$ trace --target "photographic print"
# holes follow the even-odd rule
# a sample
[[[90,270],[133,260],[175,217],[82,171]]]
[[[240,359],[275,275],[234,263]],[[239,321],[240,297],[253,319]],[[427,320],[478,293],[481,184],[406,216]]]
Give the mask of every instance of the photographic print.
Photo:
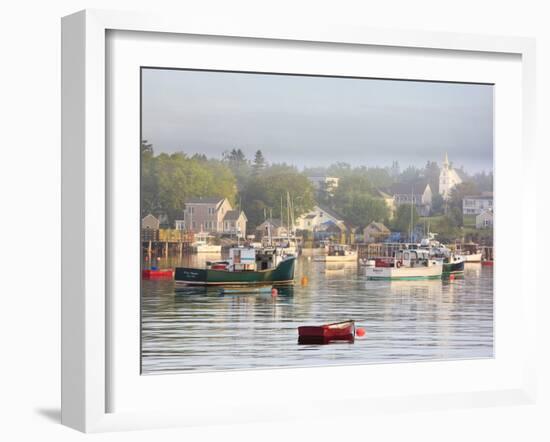
[[[155,68],[141,70],[141,374],[168,373],[489,358],[494,356],[493,227],[493,85],[489,84]]]

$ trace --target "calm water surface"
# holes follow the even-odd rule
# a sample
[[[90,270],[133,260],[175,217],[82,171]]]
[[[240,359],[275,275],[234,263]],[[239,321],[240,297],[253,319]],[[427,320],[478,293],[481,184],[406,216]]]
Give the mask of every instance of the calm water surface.
[[[352,364],[493,357],[493,268],[467,263],[464,278],[451,281],[366,281],[365,269],[354,264],[324,264],[301,257],[297,261],[296,278],[297,284],[273,298],[269,295],[220,295],[220,289],[191,288],[175,292],[173,281],[142,281],[142,373],[148,374],[173,372]],[[352,343],[337,343],[326,345],[297,345],[297,327],[301,325],[316,325],[354,318],[368,333]],[[205,259],[219,259],[219,256],[202,256],[190,255],[180,262],[176,259],[160,261],[160,266],[190,265],[203,267]],[[299,282],[305,274],[310,282],[304,287]]]

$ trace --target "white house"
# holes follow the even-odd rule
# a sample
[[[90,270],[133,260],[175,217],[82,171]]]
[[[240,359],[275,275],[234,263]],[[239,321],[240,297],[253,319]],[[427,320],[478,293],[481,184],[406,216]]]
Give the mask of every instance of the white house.
[[[330,209],[315,205],[313,209],[297,218],[295,222],[296,229],[312,231],[318,230],[322,225],[328,222],[331,222],[337,225],[344,225],[344,221],[342,217]]]
[[[440,172],[439,183],[439,194],[445,199],[449,199],[451,190],[458,184],[462,183],[462,180],[456,170],[451,167],[446,153],[442,167]]]
[[[488,192],[479,196],[465,196],[463,200],[463,215],[476,215],[480,214],[485,211],[493,209],[493,197],[492,192]]]
[[[493,226],[493,219],[494,215],[492,210],[490,209],[481,213],[476,216],[476,229],[492,228]]]
[[[179,230],[187,230],[223,234],[230,234],[244,237],[246,232],[247,217],[244,212],[233,209],[227,198],[219,197],[201,197],[197,198],[191,198],[185,202],[185,209],[183,212],[183,219],[179,219],[175,221],[175,228]]]
[[[433,193],[428,182],[424,180],[420,180],[413,183],[395,183],[388,189],[387,193],[392,195],[394,207],[396,208],[404,204],[409,205],[414,204],[420,216],[428,216],[431,209]]]

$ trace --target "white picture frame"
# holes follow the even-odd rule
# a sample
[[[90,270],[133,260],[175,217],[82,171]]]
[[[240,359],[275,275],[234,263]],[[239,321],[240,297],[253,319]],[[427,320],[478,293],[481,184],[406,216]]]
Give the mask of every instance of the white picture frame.
[[[254,391],[238,399],[234,409],[207,416],[206,405],[196,407],[193,413],[175,406],[143,408],[130,411],[113,410],[109,403],[109,395],[114,387],[110,373],[113,356],[108,337],[113,318],[109,296],[111,256],[109,252],[112,195],[109,183],[112,179],[107,144],[106,121],[109,117],[106,70],[107,56],[106,32],[152,32],[167,35],[191,35],[283,41],[287,44],[306,42],[313,44],[366,45],[380,48],[429,49],[472,53],[481,58],[486,54],[507,54],[519,57],[521,65],[521,136],[521,160],[526,171],[534,164],[535,49],[534,40],[526,38],[348,28],[341,26],[309,26],[296,28],[278,23],[271,28],[250,23],[213,23],[186,18],[92,10],[86,10],[63,18],[62,25],[62,355],[62,424],[87,432],[172,426],[205,425],[214,418],[218,422],[240,422],[279,419],[295,416],[304,404],[290,405],[286,408],[261,406],[253,401]],[[521,301],[522,315],[518,318],[525,349],[520,357],[521,373],[512,380],[485,388],[481,385],[464,386],[461,392],[446,390],[445,381],[427,393],[390,391],[370,397],[360,389],[354,397],[348,399],[352,405],[361,402],[361,407],[349,406],[350,412],[364,414],[381,408],[389,412],[409,409],[497,405],[501,403],[533,403],[535,387],[535,355],[534,340],[536,312],[536,279],[523,277],[521,281]],[[521,238],[527,238],[527,220],[535,219],[536,187],[529,182],[535,178],[527,176],[520,191],[522,205],[520,228]],[[337,393],[332,390],[322,399],[313,396],[306,401],[312,408],[311,415],[329,415],[323,411],[328,403],[338,404]],[[231,379],[246,382],[260,382],[265,373],[240,372],[231,375]],[[520,241],[519,257],[535,256],[534,245],[527,241]],[[280,370],[283,377],[293,376],[306,381],[309,369]],[[203,374],[220,388],[228,378],[219,374]],[[417,363],[396,369],[407,370],[411,376],[423,370]],[[355,366],[345,372],[351,376],[358,376],[363,367]],[[473,364],[469,369],[474,375],[479,365]],[[521,266],[521,274],[526,276],[527,264]],[[333,376],[335,371],[326,371],[326,375]],[[194,397],[184,399],[191,404]],[[383,370],[394,370],[390,365]]]

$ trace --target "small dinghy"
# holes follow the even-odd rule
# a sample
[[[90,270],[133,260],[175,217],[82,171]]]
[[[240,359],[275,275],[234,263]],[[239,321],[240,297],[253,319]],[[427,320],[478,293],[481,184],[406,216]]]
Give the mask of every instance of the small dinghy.
[[[314,338],[322,340],[353,339],[355,336],[355,321],[351,320],[345,321],[334,323],[317,326],[302,326],[298,327],[299,340],[305,341],[303,340]]]
[[[142,279],[170,279],[172,278],[174,273],[172,269],[157,269],[151,268],[153,269],[143,269],[142,272]]]

